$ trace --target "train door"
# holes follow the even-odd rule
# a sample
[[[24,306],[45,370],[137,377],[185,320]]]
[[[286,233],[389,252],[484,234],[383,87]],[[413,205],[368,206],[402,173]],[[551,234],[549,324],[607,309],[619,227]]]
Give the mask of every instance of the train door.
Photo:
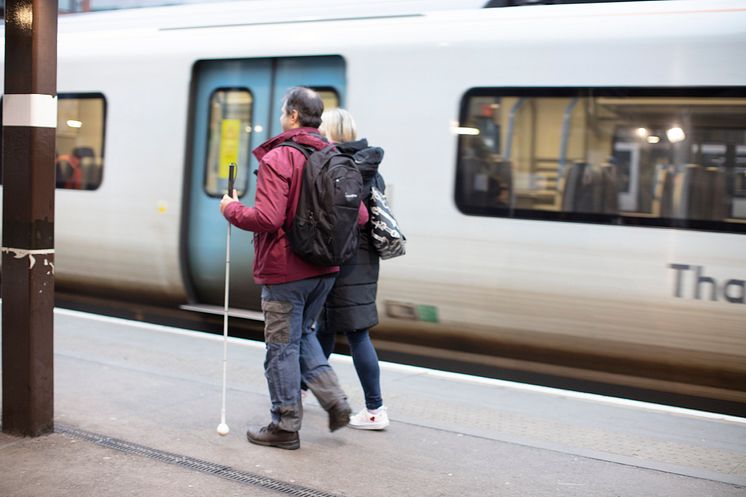
[[[200,61],[194,66],[193,119],[190,134],[191,145],[185,223],[184,257],[191,302],[189,308],[217,313],[224,300],[224,286],[227,224],[219,213],[219,202],[227,188],[229,163],[234,162],[238,165],[236,185],[242,204],[253,205],[256,185],[254,172],[259,165],[250,150],[281,131],[280,118],[282,97],[288,88],[300,85],[311,87],[320,92],[327,107],[336,106],[345,92],[344,60],[338,56],[306,57]],[[260,288],[253,283],[252,272],[253,255],[252,234],[233,227],[231,234],[231,307],[246,310],[260,310]]]

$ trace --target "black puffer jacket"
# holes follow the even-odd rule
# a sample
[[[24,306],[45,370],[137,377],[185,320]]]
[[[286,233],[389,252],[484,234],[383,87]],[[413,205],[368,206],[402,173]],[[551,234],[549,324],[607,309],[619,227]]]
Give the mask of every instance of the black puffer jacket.
[[[328,297],[320,321],[325,332],[334,333],[357,331],[367,329],[379,323],[376,305],[377,284],[379,273],[379,256],[371,244],[370,229],[369,224],[361,228],[357,254],[352,259],[341,266],[335,284]],[[385,191],[385,183],[377,170],[385,152],[380,147],[369,147],[366,138],[353,142],[337,144],[338,149],[353,156],[363,178],[363,200],[370,213],[371,186],[376,186],[380,191]]]

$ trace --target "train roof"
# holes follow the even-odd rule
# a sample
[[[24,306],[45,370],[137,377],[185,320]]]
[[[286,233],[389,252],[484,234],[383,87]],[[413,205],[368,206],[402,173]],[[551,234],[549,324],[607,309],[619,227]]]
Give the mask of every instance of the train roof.
[[[641,44],[653,39],[681,40],[681,50],[687,49],[694,39],[713,38],[743,46],[746,39],[746,4],[741,0],[681,0],[533,6],[501,9],[483,9],[484,0],[458,0],[459,10],[436,10],[454,3],[448,0],[387,0],[375,5],[339,0],[329,0],[322,4],[301,0],[249,0],[245,1],[149,8],[60,16],[58,49],[60,58],[87,59],[138,57],[148,54],[192,59],[256,57],[294,55],[345,54],[357,49],[380,51],[427,45],[435,47],[466,45],[473,47],[488,44],[492,46],[543,46],[548,43],[567,42],[593,44],[600,41],[622,43],[629,39]]]
[[[133,27],[165,29],[234,25],[276,24],[292,22],[309,22],[338,19],[364,19],[419,15],[428,12],[447,10],[479,9],[485,5],[485,0],[381,0],[375,2],[354,0],[318,0],[311,2],[304,0],[235,0],[213,3],[172,5],[101,11],[61,15],[58,28],[60,32],[91,31],[101,31]]]
[[[505,9],[484,9],[487,0],[379,0],[372,2],[349,0],[318,0],[311,2],[304,0],[235,0],[222,2],[199,4],[187,4],[60,15],[58,29],[61,34],[76,32],[106,32],[136,28],[165,30],[190,29],[326,22],[433,16],[446,11],[448,16],[454,15],[452,11],[464,11],[483,18],[528,19],[540,16],[553,16],[608,13],[633,15],[637,12],[666,14],[685,11],[714,12],[725,10],[744,10],[744,2],[740,0],[668,0],[627,2],[623,1],[558,5],[539,5]],[[4,22],[0,27],[0,32],[4,31]]]

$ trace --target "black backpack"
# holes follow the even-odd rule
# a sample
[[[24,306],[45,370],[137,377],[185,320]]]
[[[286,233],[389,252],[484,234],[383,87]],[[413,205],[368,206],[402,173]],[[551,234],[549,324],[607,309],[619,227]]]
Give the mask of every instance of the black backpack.
[[[291,141],[280,144],[300,150],[307,159],[302,173],[301,188],[295,217],[290,227],[286,232],[292,250],[300,257],[306,261],[319,266],[337,266],[348,260],[356,253],[358,246],[358,236],[357,221],[363,186],[362,177],[351,156],[340,152],[331,144],[320,150],[310,149]]]

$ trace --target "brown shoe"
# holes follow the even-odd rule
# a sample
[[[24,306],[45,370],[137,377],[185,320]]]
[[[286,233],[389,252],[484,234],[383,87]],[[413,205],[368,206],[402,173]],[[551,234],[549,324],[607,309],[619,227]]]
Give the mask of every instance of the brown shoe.
[[[331,432],[333,432],[347,425],[350,421],[351,409],[349,405],[346,401],[342,400],[336,404],[328,411],[329,419],[329,428]]]
[[[283,430],[273,423],[257,429],[249,429],[247,432],[247,438],[249,442],[258,445],[276,447],[289,450],[299,449],[300,445],[299,436],[297,431],[293,432]]]

